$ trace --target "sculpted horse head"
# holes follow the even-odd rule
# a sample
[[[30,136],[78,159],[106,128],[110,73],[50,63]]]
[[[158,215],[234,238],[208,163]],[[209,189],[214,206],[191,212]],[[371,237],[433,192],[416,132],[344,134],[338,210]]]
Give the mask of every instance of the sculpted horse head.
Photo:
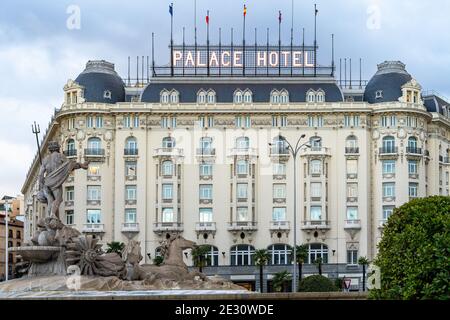
[[[175,234],[170,236],[168,240],[168,248],[165,254],[165,259],[164,264],[171,265],[177,265],[181,266],[186,267],[186,266],[183,260],[183,250],[195,248],[193,247],[197,244],[194,242],[186,239],[179,234]]]
[[[140,241],[130,240],[127,244],[122,251],[122,260],[129,264],[134,265],[139,264],[139,263],[143,258],[143,257],[141,253]]]

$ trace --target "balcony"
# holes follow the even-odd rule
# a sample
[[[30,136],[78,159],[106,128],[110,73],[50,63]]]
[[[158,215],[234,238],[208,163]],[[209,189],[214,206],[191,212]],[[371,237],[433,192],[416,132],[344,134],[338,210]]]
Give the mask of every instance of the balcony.
[[[70,149],[63,151],[63,153],[66,157],[70,158],[72,157],[76,157],[77,155],[77,150],[75,149]]]
[[[301,157],[302,156],[331,156],[331,152],[330,148],[314,146],[310,148],[306,148],[302,149]]]
[[[270,228],[269,226],[270,231],[281,231],[290,230],[290,222],[288,221],[271,221],[270,224]]]
[[[153,231],[156,233],[171,232],[182,232],[183,230],[183,225],[182,223],[174,222],[157,222],[159,223],[154,223]]]
[[[197,222],[195,227],[195,231],[198,232],[215,232],[216,230],[216,223],[214,222]]]
[[[230,156],[257,156],[257,150],[256,148],[244,147],[242,148],[234,148],[230,149]]]
[[[280,147],[271,147],[270,150],[270,157],[276,158],[280,158],[286,160],[289,158],[290,154],[289,149]]]
[[[93,234],[100,233],[104,233],[104,224],[98,223],[88,223],[83,225],[82,232],[85,233]]]
[[[406,147],[406,156],[411,159],[420,159],[422,156],[423,155],[422,150],[421,148],[413,147]]]
[[[360,230],[361,228],[361,221],[358,219],[354,219],[350,220],[345,220],[344,229],[347,230]]]
[[[345,147],[345,154],[359,154],[359,147]]]
[[[398,147],[394,146],[392,147],[383,147],[379,148],[379,154],[382,155],[387,155],[398,154]]]
[[[85,157],[98,158],[104,157],[105,155],[105,150],[101,148],[86,148],[88,149],[84,149],[84,153]]]
[[[124,155],[127,156],[137,156],[138,154],[138,149],[136,148],[125,148],[124,151]]]
[[[197,157],[214,157],[216,155],[216,151],[215,148],[197,148],[196,153]]]
[[[329,221],[323,220],[304,220],[300,229],[308,231],[313,230],[327,230],[331,228],[330,223]]]
[[[126,233],[138,233],[139,231],[139,223],[123,223],[122,225],[121,232]]]
[[[228,231],[256,231],[257,229],[257,223],[252,221],[236,221],[232,222],[229,222],[228,229]]]
[[[154,153],[154,157],[183,157],[183,149],[179,148],[157,148]]]
[[[442,157],[442,159],[440,159],[440,163],[441,162],[444,164],[450,164],[450,157]]]

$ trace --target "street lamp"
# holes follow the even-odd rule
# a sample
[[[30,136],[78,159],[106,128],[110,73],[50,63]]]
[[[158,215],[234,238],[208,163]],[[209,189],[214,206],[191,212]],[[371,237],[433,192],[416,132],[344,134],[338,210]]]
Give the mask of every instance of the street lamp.
[[[4,209],[5,207],[5,272],[5,281],[8,281],[9,277],[9,258],[8,249],[9,227],[8,225],[9,221],[9,217],[8,213],[10,209],[10,204],[9,206],[8,200],[5,200]]]
[[[293,229],[294,233],[293,238],[294,236],[293,255],[293,268],[292,287],[292,291],[296,293],[297,285],[297,259],[296,255],[297,235],[297,176],[296,159],[299,152],[301,148],[305,147],[310,148],[311,146],[308,141],[300,145],[300,141],[307,135],[302,134],[296,143],[294,148],[284,137],[280,136],[279,139],[288,145],[286,148],[290,153],[293,157],[294,175],[294,224]],[[318,138],[313,141],[317,142],[322,139]],[[270,143],[268,144],[271,146],[274,144]]]

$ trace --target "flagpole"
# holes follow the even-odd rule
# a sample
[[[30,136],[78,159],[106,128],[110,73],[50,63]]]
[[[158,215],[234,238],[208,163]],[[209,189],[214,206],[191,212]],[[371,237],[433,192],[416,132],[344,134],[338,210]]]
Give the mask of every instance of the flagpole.
[[[196,21],[197,21],[196,11],[197,5],[196,7],[197,2],[198,1],[194,0],[194,45],[195,51],[194,55],[195,59],[194,64],[194,71],[196,76],[197,74],[197,56],[198,52],[197,51],[197,25]]]
[[[221,68],[222,60],[221,62],[222,58],[222,54],[221,37],[221,28],[219,28],[219,77],[221,74]]]
[[[315,3],[315,10],[314,29],[314,75],[316,78],[317,74],[317,17],[318,9],[317,11],[317,6]]]
[[[170,6],[171,8],[171,76],[174,76],[173,56],[173,4],[172,2]]]
[[[266,62],[267,76],[269,75],[269,28],[267,28],[267,39],[266,54],[266,58],[267,58]]]
[[[291,78],[293,74],[293,38],[294,20],[294,0],[292,0],[292,4],[291,15],[292,13],[291,22],[291,39],[290,54],[290,58],[291,74]]]
[[[246,52],[245,34],[246,20],[246,6],[244,5],[243,29],[243,76],[245,76]]]
[[[154,77],[156,75],[155,68],[154,51],[154,32],[152,32],[152,77]]]
[[[210,51],[209,44],[210,46],[209,39],[209,9],[207,12],[207,75],[210,76],[210,62],[209,49]]]
[[[332,34],[332,71],[331,76],[334,77],[335,62],[334,57],[334,34]]]
[[[257,28],[255,28],[255,53],[254,51],[255,60],[254,65],[255,63],[255,77],[257,74]]]
[[[234,56],[234,52],[233,35],[234,31],[232,27],[231,30],[231,62],[230,60],[231,68],[231,76],[233,76],[234,64],[233,58]]]
[[[279,76],[281,76],[281,21],[282,17],[281,15],[281,11],[279,11],[279,33],[278,50],[278,60],[279,72]]]
[[[302,46],[302,72],[304,77],[305,75],[305,65],[306,61],[305,56],[305,28],[301,29],[303,30],[303,37],[302,35],[303,40],[301,41],[303,41]]]
[[[185,74],[185,27],[183,27],[183,46],[182,55],[183,53],[182,64],[183,64],[182,67],[183,77]]]

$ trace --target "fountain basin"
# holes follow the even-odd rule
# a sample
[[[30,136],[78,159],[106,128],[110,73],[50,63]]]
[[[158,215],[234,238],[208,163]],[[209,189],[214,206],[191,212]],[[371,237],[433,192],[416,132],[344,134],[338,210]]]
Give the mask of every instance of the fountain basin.
[[[9,248],[8,252],[13,252],[21,256],[24,261],[29,261],[33,263],[44,263],[57,258],[61,250],[61,247],[51,246],[24,246],[20,247],[13,247]]]

